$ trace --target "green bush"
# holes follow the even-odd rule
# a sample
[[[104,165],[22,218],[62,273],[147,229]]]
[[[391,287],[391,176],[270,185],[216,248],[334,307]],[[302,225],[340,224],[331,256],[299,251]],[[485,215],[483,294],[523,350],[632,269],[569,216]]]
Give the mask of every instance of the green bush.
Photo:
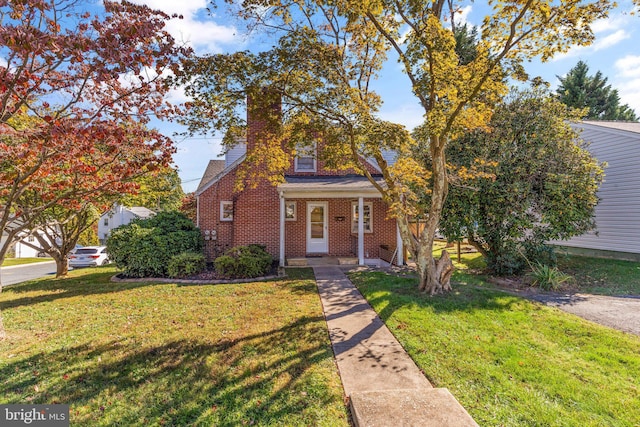
[[[197,253],[202,251],[202,238],[199,230],[184,214],[177,212],[161,212],[151,218],[134,220],[130,224],[119,227],[112,231],[107,241],[107,250],[110,259],[123,271],[124,275],[131,277],[166,277],[168,273],[167,268],[171,258],[185,252],[192,252]]]
[[[205,270],[206,266],[206,261],[204,255],[201,253],[185,252],[171,258],[167,267],[168,276],[172,278],[182,278],[197,274]]]
[[[520,274],[526,267],[526,259],[518,252],[516,248],[512,248],[508,249],[504,248],[497,253],[490,252],[487,257],[487,264],[494,274],[501,276],[511,276]]]
[[[251,278],[263,276],[269,273],[273,260],[272,256],[268,253],[263,245],[250,244],[252,245],[234,247],[228,250],[214,261],[215,268],[218,273],[225,277],[234,278]]]

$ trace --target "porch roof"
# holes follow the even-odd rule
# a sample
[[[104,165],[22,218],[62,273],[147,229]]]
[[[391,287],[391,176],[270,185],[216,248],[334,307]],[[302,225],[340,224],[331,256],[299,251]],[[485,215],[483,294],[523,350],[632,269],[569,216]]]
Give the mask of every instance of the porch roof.
[[[283,197],[288,198],[342,198],[357,197],[378,198],[382,197],[380,193],[366,177],[355,175],[349,175],[345,176],[285,176],[285,183],[278,185],[278,190]],[[387,187],[382,177],[376,177],[377,182],[383,187]]]

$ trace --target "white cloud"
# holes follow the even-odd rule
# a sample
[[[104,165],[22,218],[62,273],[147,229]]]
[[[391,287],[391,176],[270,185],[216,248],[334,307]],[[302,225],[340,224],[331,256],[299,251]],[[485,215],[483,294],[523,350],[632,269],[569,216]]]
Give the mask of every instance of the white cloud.
[[[471,14],[472,10],[472,6],[468,5],[461,8],[458,14],[456,14],[455,20],[457,24],[463,24],[468,22],[468,16]]]
[[[600,39],[596,39],[596,41],[591,47],[594,51],[598,51],[604,49],[610,48],[610,47],[615,45],[626,39],[630,38],[630,34],[625,30],[621,29]]]
[[[218,24],[215,20],[215,16],[210,15],[206,9],[208,4],[207,0],[133,0],[139,4],[143,4],[171,15],[176,14],[182,17],[182,19],[173,18],[167,23],[166,30],[179,42],[183,42],[192,47],[198,53],[220,53],[223,49],[223,45],[236,43],[241,41],[236,35],[238,30],[233,26]]]
[[[640,78],[640,56],[628,55],[624,57],[619,59],[615,63],[615,67],[618,73],[621,77],[630,78]]]
[[[615,86],[619,93],[622,104],[627,104],[636,111],[636,115],[640,115],[640,56],[634,55],[628,55],[617,60],[614,65],[616,70]]]
[[[556,61],[568,58],[582,56],[587,56],[591,53],[608,49],[631,37],[631,33],[626,29],[629,28],[629,16],[625,14],[615,14],[605,19],[601,19],[594,22],[591,26],[593,32],[595,36],[594,42],[588,46],[575,46],[565,53],[554,56],[553,61]]]

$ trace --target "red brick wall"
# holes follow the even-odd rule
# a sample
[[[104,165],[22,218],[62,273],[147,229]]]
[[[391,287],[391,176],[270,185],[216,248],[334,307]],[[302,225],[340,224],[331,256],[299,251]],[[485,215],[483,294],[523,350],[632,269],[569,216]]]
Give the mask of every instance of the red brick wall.
[[[265,245],[267,249],[275,258],[279,258],[279,232],[280,204],[276,188],[265,181],[259,183],[255,189],[247,185],[242,193],[234,193],[235,188],[237,168],[223,177],[200,195],[198,204],[199,218],[199,226],[202,231],[214,229],[217,234],[217,240],[205,240],[205,253],[210,261],[230,247],[255,243]],[[328,204],[329,256],[355,256],[357,252],[357,234],[351,233],[351,199],[327,199]],[[395,246],[396,238],[395,220],[387,220],[387,208],[380,199],[366,199],[373,202],[373,233],[365,233],[365,254],[370,258],[378,258],[380,243]],[[266,111],[280,113],[281,103],[265,92],[264,97],[249,101],[247,143],[248,152],[254,148],[259,137],[269,131],[273,123],[263,118],[261,111]],[[297,199],[297,214],[296,221],[285,221],[285,248],[287,257],[303,257],[307,254],[306,247],[306,212],[308,199]],[[234,202],[234,221],[220,221],[220,204],[222,200]],[[310,175],[325,175],[338,176],[355,172],[353,170],[339,171],[325,170],[323,162],[319,161],[317,172]],[[288,172],[294,173],[293,161]],[[344,217],[344,221],[339,221],[335,217]],[[368,169],[375,174],[373,166]]]
[[[234,201],[235,206],[235,197],[233,189],[236,173],[232,171],[210,187],[198,197],[198,225],[204,235],[205,230],[210,231],[214,230],[217,234],[217,240],[205,240],[205,254],[209,260],[212,260],[227,249],[233,246],[234,236],[234,221],[220,221],[220,201]],[[237,210],[234,205],[234,216]]]
[[[307,223],[307,202],[327,201],[329,251],[328,256],[357,256],[357,233],[351,233],[351,204],[356,199],[288,199],[288,201],[296,201],[297,216],[295,221],[286,221],[285,226],[285,257],[304,257],[307,253],[306,249]],[[365,233],[365,256],[368,252],[368,258],[379,258],[379,244],[386,244],[394,248],[396,241],[396,227],[394,219],[387,219],[387,206],[379,199],[365,199],[365,202],[373,202],[373,233]],[[339,220],[339,217],[344,217],[344,221]]]

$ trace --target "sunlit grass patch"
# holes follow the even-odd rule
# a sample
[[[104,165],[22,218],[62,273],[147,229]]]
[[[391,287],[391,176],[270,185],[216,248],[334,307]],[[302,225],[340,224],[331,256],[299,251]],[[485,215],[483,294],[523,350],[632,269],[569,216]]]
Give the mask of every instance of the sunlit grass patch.
[[[450,295],[432,297],[418,292],[415,278],[402,278],[381,273],[353,273],[350,277],[435,386],[448,388],[480,425],[529,426],[637,426],[640,422],[640,406],[633,402],[640,402],[640,341],[638,337],[599,326],[567,313],[500,292],[456,283]]]
[[[48,279],[11,287],[0,293],[0,306],[9,338],[0,344],[0,403],[70,403],[72,425],[228,425],[348,425],[347,411],[315,285],[309,272],[294,279],[244,284],[187,286],[147,283],[113,283],[108,280],[116,270],[109,268],[75,270],[68,279]]]

